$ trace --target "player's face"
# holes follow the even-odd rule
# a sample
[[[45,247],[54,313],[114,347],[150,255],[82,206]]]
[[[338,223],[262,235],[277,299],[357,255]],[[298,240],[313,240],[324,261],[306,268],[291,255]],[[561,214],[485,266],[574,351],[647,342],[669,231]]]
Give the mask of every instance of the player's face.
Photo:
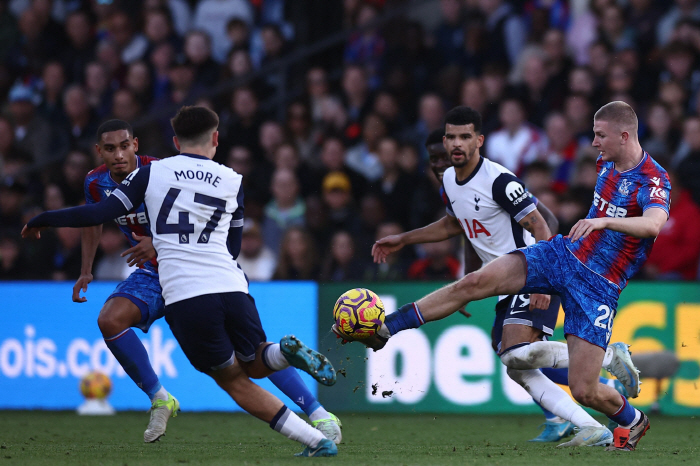
[[[136,153],[138,149],[138,139],[130,136],[128,130],[118,130],[110,132],[103,133],[99,142],[96,147],[98,152],[115,180],[120,181],[137,168]]]
[[[446,151],[449,155],[451,164],[458,169],[465,166],[475,157],[477,150],[483,145],[484,136],[475,132],[474,125],[470,123],[466,125],[459,125],[445,124],[445,135],[443,139],[443,143]]]
[[[600,153],[604,161],[616,161],[621,151],[621,144],[622,136],[609,122],[594,120],[594,125],[593,129],[594,133],[594,139],[592,144]]]
[[[429,165],[431,169],[438,181],[442,181],[445,170],[451,165],[449,157],[443,144],[437,143],[426,147],[429,155]]]

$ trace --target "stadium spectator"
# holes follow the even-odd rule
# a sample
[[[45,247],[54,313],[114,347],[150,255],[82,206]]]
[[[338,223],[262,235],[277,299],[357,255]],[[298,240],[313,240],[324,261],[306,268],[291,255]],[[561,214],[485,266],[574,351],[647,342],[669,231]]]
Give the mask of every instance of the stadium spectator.
[[[59,61],[49,61],[44,66],[42,73],[40,86],[41,90],[41,102],[38,107],[38,111],[51,125],[56,126],[65,125],[66,121],[63,107],[62,94],[66,84],[66,79],[64,67]]]
[[[222,140],[244,146],[250,149],[253,154],[260,154],[259,137],[260,127],[264,117],[260,114],[258,98],[251,87],[242,86],[235,89],[231,99],[229,108],[223,111],[219,130],[222,136]]]
[[[174,32],[173,27],[172,19],[168,10],[164,8],[159,8],[148,8],[145,12],[144,17],[145,21],[144,28],[144,34],[149,43],[148,51],[152,50],[154,46],[167,41],[176,49],[181,49],[182,45],[182,39]]]
[[[0,116],[0,177],[4,178],[8,176],[13,177],[17,177],[23,169],[29,168],[33,162],[32,155],[19,147],[15,142],[15,137],[14,128],[10,120],[4,117]]]
[[[674,29],[679,22],[683,20],[687,20],[700,21],[700,5],[694,0],[675,0],[675,5],[658,21],[656,29],[657,45],[663,46],[670,42]]]
[[[93,274],[95,280],[108,281],[121,281],[126,279],[136,267],[129,267],[125,258],[121,256],[122,252],[129,247],[124,235],[115,222],[109,222],[103,225],[102,234],[99,242],[100,254],[96,260]]]
[[[323,178],[322,185],[322,198],[327,210],[327,232],[331,235],[340,230],[344,230],[349,232],[354,235],[359,234],[360,228],[359,214],[352,198],[352,189],[349,178],[343,172],[330,172]]]
[[[305,202],[299,197],[300,191],[299,183],[293,171],[286,169],[276,170],[272,176],[271,185],[272,200],[265,206],[262,227],[264,244],[276,253],[280,250],[281,243],[286,230],[292,226],[304,226]]]
[[[212,55],[215,60],[220,63],[224,62],[226,55],[230,46],[226,29],[231,19],[236,18],[240,19],[249,25],[253,25],[254,13],[249,1],[243,0],[204,0],[197,3],[194,14],[193,26],[197,29],[205,31],[210,35],[212,42]]]
[[[135,29],[133,20],[127,12],[123,11],[115,11],[109,18],[108,28],[110,40],[113,40],[119,51],[119,55],[123,64],[129,64],[134,61],[141,59],[146,53],[148,46],[148,41],[144,35],[140,33]]]
[[[94,145],[94,140],[98,125],[96,117],[88,102],[88,97],[85,89],[81,86],[76,84],[70,86],[65,90],[63,98],[65,111],[67,116],[68,124],[66,129],[70,139],[70,147],[86,151],[91,151]]]
[[[11,88],[8,96],[9,106],[9,115],[14,123],[15,141],[18,147],[30,154],[35,162],[41,166],[45,165],[58,156],[62,155],[65,147],[60,139],[52,139],[53,130],[48,121],[37,112],[37,96],[32,88],[20,83]]]
[[[185,36],[184,49],[184,53],[187,59],[192,63],[195,68],[195,82],[200,85],[206,87],[213,86],[218,81],[220,73],[220,67],[212,58],[211,40],[205,32],[199,31],[191,31]]]
[[[647,110],[646,125],[647,133],[642,142],[642,147],[656,160],[664,167],[669,167],[671,158],[674,153],[679,141],[678,131],[673,126],[673,121],[668,107],[663,102],[655,101],[650,104]]]
[[[673,207],[670,212],[669,218],[656,239],[653,248],[643,269],[643,276],[648,279],[667,280],[693,280],[697,279],[700,250],[700,206],[692,199],[690,191],[686,190],[676,174],[671,170],[668,174],[673,188],[671,192],[671,200]]]
[[[349,65],[344,68],[342,80],[342,96],[343,104],[347,110],[348,120],[348,126],[345,130],[345,138],[352,144],[357,142],[362,132],[361,125],[365,118],[372,108],[373,102],[373,97],[370,92],[366,73],[363,67],[355,65]]]
[[[410,262],[407,258],[408,248],[387,257],[385,262],[379,263],[371,263],[365,269],[363,279],[371,282],[378,281],[397,281],[405,279]],[[405,232],[398,223],[386,222],[378,226],[375,238],[377,240],[392,235],[397,235]]]
[[[507,97],[500,103],[499,114],[503,128],[492,133],[486,141],[485,147],[488,158],[502,165],[517,175],[529,163],[535,160],[543,154],[545,149],[545,138],[542,131],[527,121],[524,105],[520,99],[515,97]]]
[[[277,258],[273,252],[268,248],[264,244],[260,227],[256,221],[250,218],[246,218],[242,232],[241,249],[240,253],[236,261],[245,272],[249,280],[254,281],[267,281],[271,280],[277,266]]]
[[[85,70],[85,90],[88,103],[97,118],[102,119],[111,112],[112,94],[113,90],[111,81],[106,68],[100,62],[94,61],[87,64]]]
[[[545,123],[546,145],[544,150],[542,159],[550,165],[554,172],[553,177],[554,185],[550,187],[556,192],[560,193],[566,190],[571,179],[576,157],[579,149],[579,145],[575,139],[570,129],[569,124],[566,118],[563,114],[556,112],[552,112],[546,118]]]
[[[448,240],[440,242],[426,243],[421,245],[426,257],[414,261],[409,267],[407,275],[409,279],[424,280],[453,280],[459,277],[461,267],[460,263],[453,253],[453,241]]]
[[[326,258],[322,267],[319,279],[322,281],[339,282],[344,281],[357,280],[361,278],[364,267],[363,261],[359,260],[356,250],[355,242],[349,232],[340,230],[331,237],[330,249],[325,256]]]
[[[700,204],[700,117],[694,116],[686,120],[684,126],[684,134],[683,138],[689,149],[688,154],[677,164],[677,172],[679,181],[690,193],[692,198],[696,204]]]
[[[375,192],[386,206],[390,207],[387,212],[389,220],[400,223],[404,228],[408,228],[410,221],[411,211],[413,207],[412,203],[405,200],[411,199],[415,191],[416,183],[414,179],[402,170],[399,164],[400,148],[399,143],[393,138],[385,137],[380,140],[377,146],[377,155],[382,168],[382,176],[375,184]]]
[[[515,63],[526,41],[526,31],[521,18],[516,15],[511,4],[503,0],[479,0],[479,6],[486,19],[486,31],[484,55],[491,61],[502,64],[511,65]]]
[[[277,280],[314,280],[318,278],[320,269],[319,270],[317,247],[308,231],[299,226],[292,226],[285,232],[279,254],[278,259],[278,264],[273,278]]]
[[[362,141],[348,149],[345,160],[346,164],[352,169],[361,174],[370,182],[376,182],[382,175],[382,168],[376,152],[379,141],[387,134],[387,129],[383,120],[377,114],[368,114],[362,125]]]

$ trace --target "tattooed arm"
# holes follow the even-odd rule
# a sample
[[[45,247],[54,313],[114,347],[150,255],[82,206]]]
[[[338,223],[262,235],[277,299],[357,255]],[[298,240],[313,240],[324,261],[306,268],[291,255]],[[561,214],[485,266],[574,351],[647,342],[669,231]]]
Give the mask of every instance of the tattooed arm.
[[[519,221],[520,225],[534,236],[536,241],[547,240],[552,236],[551,230],[538,209],[535,209]]]

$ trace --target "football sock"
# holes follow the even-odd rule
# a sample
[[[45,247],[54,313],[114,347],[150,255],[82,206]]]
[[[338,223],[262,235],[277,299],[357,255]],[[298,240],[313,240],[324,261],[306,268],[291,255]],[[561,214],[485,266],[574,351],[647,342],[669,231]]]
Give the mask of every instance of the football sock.
[[[151,365],[145,348],[136,334],[131,328],[130,328],[114,336],[104,339],[107,346],[125,371],[138,387],[142,390],[153,400],[156,394],[162,387]]]
[[[623,402],[620,409],[614,414],[607,417],[617,423],[620,427],[625,428],[629,428],[637,422],[641,416],[640,412],[633,407],[628,402],[625,398],[621,396]]]
[[[156,400],[159,399],[165,401],[169,400],[168,399],[168,393],[166,389],[165,391],[165,388],[161,386],[161,387],[154,395],[152,399],[152,400]]]
[[[539,403],[535,400],[535,403],[539,406],[542,411],[544,415],[546,420],[552,422],[560,423],[565,421],[566,420],[562,419],[551,412],[547,410]]]
[[[509,369],[508,374],[511,378],[525,388],[532,397],[535,400],[544,408],[560,418],[571,421],[576,427],[593,426],[598,427],[602,426],[577,404],[571,398],[566,392],[546,377],[538,370],[533,369],[525,370],[517,370]]]
[[[315,429],[296,415],[284,405],[269,423],[270,427],[290,439],[298,441],[307,446],[314,448],[325,438],[319,430]]]
[[[262,360],[265,365],[271,370],[275,371],[279,371],[290,367],[289,363],[286,359],[282,353],[280,349],[280,345],[275,343],[268,345],[263,349],[262,354]]]
[[[605,351],[604,359],[603,360],[602,367],[607,369],[612,361],[614,353],[612,347],[608,346]]]
[[[568,368],[555,369],[551,368],[540,368],[541,372],[548,378],[555,383],[561,385],[568,385]]]
[[[281,391],[309,416],[313,413],[318,410],[321,405],[305,384],[296,369],[291,367],[275,372],[267,377]]]
[[[391,334],[394,335],[403,330],[417,328],[424,324],[425,321],[416,303],[410,303],[401,307],[395,312],[386,316],[385,320],[385,324]]]
[[[524,370],[542,368],[568,368],[569,358],[567,345],[565,343],[550,341],[539,341],[531,343],[526,343],[521,346],[517,345],[507,349],[500,355],[502,362],[508,367],[512,369]]]
[[[547,377],[555,383],[560,385],[564,385],[568,386],[568,368],[555,369],[551,368],[540,368],[541,372]],[[599,382],[608,386],[614,387],[614,379],[609,379],[601,376],[599,378]]]
[[[309,420],[312,422],[317,421],[323,419],[330,419],[331,415],[324,407],[319,404],[319,407],[310,414],[306,414],[309,416]]]

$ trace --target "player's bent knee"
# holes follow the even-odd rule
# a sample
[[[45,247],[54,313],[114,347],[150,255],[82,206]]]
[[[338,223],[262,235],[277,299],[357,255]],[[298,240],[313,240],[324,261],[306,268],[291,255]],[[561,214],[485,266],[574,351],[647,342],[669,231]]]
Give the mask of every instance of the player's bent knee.
[[[509,377],[510,378],[514,381],[520,385],[524,385],[524,374],[522,370],[514,369],[507,367],[507,373]]]
[[[478,289],[481,285],[483,281],[480,273],[476,272],[472,272],[463,277],[455,283],[456,291],[460,294],[464,294],[468,297],[474,289]]]

